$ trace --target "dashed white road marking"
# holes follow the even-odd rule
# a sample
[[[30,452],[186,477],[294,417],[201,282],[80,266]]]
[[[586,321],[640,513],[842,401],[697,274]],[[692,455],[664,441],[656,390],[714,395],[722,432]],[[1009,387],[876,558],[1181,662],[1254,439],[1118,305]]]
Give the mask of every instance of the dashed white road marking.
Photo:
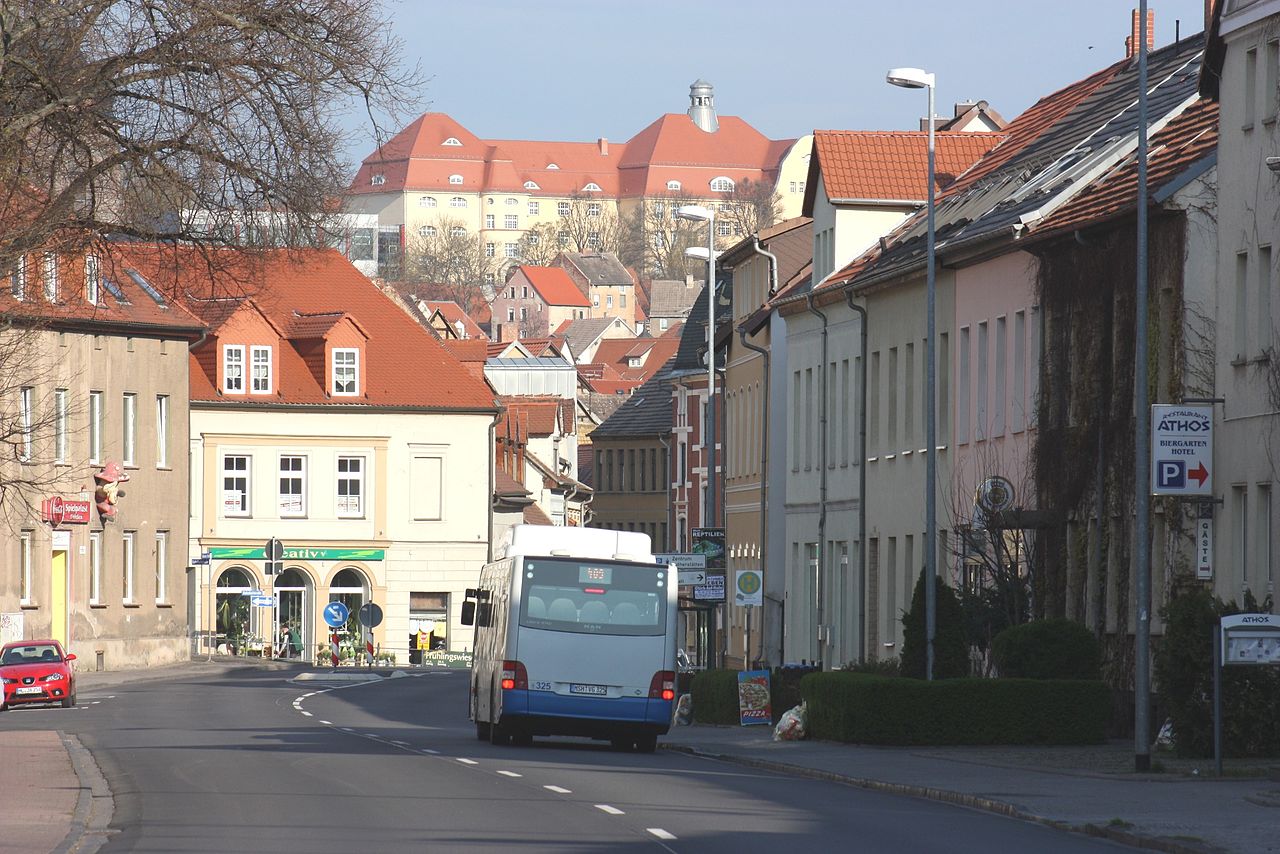
[[[332,726],[332,722],[325,720],[319,720],[318,722],[326,726]]]
[[[408,742],[401,741],[397,740],[393,740],[389,742],[394,745],[402,747],[406,747],[410,746]]]
[[[595,807],[604,812],[611,815],[621,815],[625,814],[624,811],[610,805],[604,804],[596,804]]]
[[[420,752],[425,754],[434,755],[440,755],[440,751],[432,749],[427,748],[423,748]]]
[[[355,731],[351,728],[345,727],[339,727],[337,728],[341,731],[348,732],[353,732]]]
[[[456,761],[463,764],[470,765],[476,765],[479,763],[468,758],[455,757]]]
[[[519,778],[523,776],[516,772],[504,770],[498,770],[497,773],[501,775],[513,778]]]
[[[674,840],[678,838],[675,835],[661,828],[646,828],[647,831],[659,839],[668,840]]]
[[[571,794],[573,791],[556,785],[544,785],[543,788],[556,793],[565,794]]]
[[[300,710],[300,712],[303,716],[312,717],[312,713],[304,710]]]

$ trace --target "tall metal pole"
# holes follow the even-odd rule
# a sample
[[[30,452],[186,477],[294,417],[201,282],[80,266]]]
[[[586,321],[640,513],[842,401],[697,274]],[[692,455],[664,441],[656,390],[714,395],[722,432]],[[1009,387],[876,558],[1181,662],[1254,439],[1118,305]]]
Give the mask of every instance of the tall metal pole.
[[[1135,494],[1136,537],[1135,550],[1137,624],[1135,628],[1135,770],[1143,773],[1150,769],[1149,666],[1151,587],[1149,550],[1150,452],[1147,351],[1148,347],[1148,313],[1147,132],[1147,0],[1139,0],[1138,64],[1138,162],[1135,348]]]
[[[716,480],[715,353],[715,311],[716,307],[715,278],[715,208],[708,207],[708,352],[708,385],[706,446],[707,450],[707,515],[710,527],[717,527],[716,496]],[[726,606],[723,599],[717,607],[718,616],[716,657],[718,666],[723,667],[727,644]],[[727,588],[727,570],[726,566],[726,584]]]
[[[937,475],[936,398],[936,338],[935,315],[936,286],[935,263],[935,154],[934,105],[935,87],[930,79],[928,90],[927,136],[928,140],[927,233],[927,311],[926,348],[927,368],[926,385],[927,393],[926,416],[926,557],[925,574],[926,638],[926,680],[934,679],[936,622],[937,523],[936,516]]]

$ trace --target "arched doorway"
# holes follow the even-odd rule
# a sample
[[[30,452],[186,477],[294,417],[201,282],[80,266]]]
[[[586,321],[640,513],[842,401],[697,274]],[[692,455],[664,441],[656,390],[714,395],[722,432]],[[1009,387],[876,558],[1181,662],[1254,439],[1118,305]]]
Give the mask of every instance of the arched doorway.
[[[349,617],[345,626],[338,630],[346,642],[355,647],[361,646],[361,627],[358,620],[358,613],[361,606],[370,599],[370,590],[367,579],[360,571],[353,567],[346,567],[335,574],[330,584],[328,602],[342,602],[348,608]]]
[[[259,634],[257,609],[251,607],[250,599],[244,592],[255,589],[250,574],[242,567],[231,567],[220,573],[216,582],[215,595],[216,630],[218,650],[238,655],[245,647],[250,638]]]
[[[311,648],[312,627],[310,618],[314,593],[313,581],[301,567],[292,566],[286,569],[276,577],[272,588],[277,599],[275,637],[277,655],[288,658],[306,657],[306,650]]]

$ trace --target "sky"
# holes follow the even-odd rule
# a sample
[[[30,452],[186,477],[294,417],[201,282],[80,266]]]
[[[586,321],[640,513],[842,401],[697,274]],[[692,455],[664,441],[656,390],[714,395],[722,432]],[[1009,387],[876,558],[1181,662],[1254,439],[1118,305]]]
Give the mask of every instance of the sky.
[[[690,82],[702,77],[714,85],[718,114],[739,116],[771,139],[793,138],[816,129],[915,129],[926,110],[926,93],[886,85],[883,75],[891,67],[916,65],[936,74],[937,113],[950,116],[955,101],[984,99],[1009,121],[1042,97],[1122,58],[1136,0],[631,0],[377,0],[390,18],[408,64],[417,63],[426,81],[417,110],[391,132],[426,110],[446,112],[480,138],[574,141],[627,140],[663,114],[687,111]],[[1174,41],[1176,19],[1183,37],[1203,30],[1204,0],[1152,0],[1156,48]],[[353,107],[345,123],[353,138],[346,157],[355,165],[374,149],[369,120]]]

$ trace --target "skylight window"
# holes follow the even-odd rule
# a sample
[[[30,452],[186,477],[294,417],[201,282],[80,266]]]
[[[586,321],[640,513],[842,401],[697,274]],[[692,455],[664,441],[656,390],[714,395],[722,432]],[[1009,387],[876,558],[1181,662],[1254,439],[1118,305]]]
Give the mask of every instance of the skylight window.
[[[450,146],[461,147],[462,143],[455,137],[450,137],[443,141],[442,146]]]
[[[525,189],[530,190],[539,190],[540,188],[536,182],[532,181],[526,181],[523,185]]]
[[[162,295],[136,270],[127,268],[125,271],[128,276],[161,307],[165,307],[166,303]]]
[[[557,164],[553,163],[549,163],[545,168],[548,170],[558,170],[561,168]]]
[[[589,182],[581,189],[585,192],[601,192],[601,188],[597,184],[593,182]]]

